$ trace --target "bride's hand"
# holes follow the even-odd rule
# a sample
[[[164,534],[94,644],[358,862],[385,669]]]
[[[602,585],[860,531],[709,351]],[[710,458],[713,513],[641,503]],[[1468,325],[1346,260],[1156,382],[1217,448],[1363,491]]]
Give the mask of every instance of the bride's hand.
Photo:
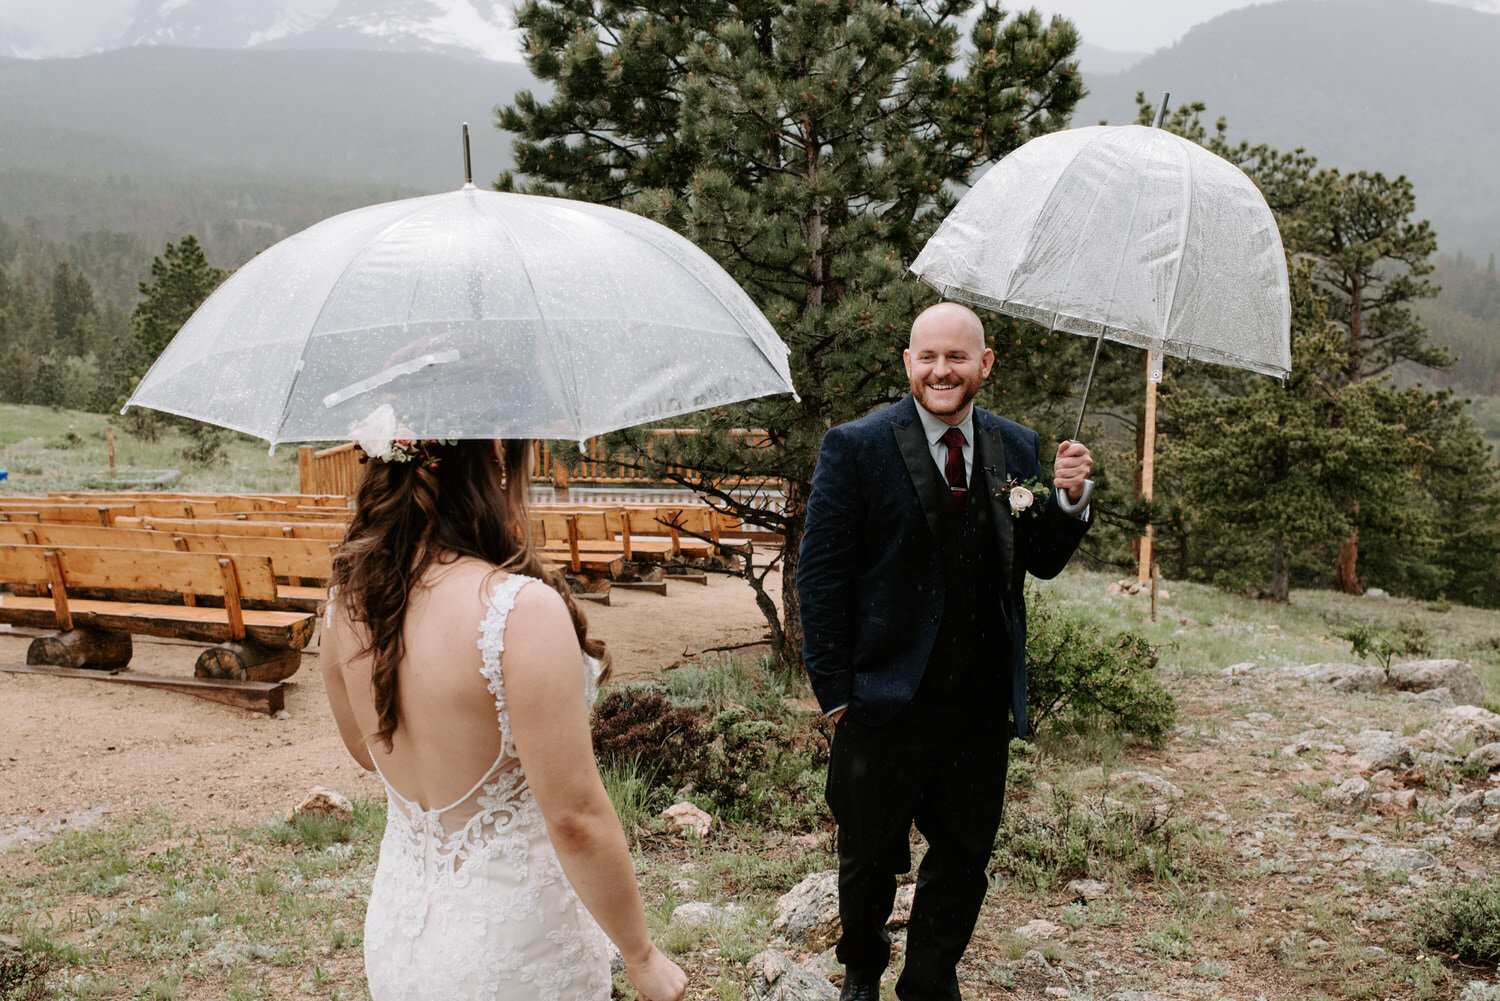
[[[679,1001],[684,995],[687,984],[687,976],[681,968],[653,945],[649,956],[641,964],[627,964],[626,971],[628,977],[639,993],[643,1001]]]

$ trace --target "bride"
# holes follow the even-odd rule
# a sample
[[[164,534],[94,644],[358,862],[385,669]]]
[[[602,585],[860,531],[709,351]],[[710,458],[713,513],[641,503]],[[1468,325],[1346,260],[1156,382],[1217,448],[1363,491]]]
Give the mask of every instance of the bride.
[[[365,922],[364,953],[370,992],[374,1000],[430,998],[511,1001],[606,1001],[612,992],[606,935],[624,956],[627,975],[646,1001],[679,1001],[687,986],[684,972],[657,949],[648,932],[627,843],[593,760],[588,715],[597,682],[609,665],[602,641],[591,639],[564,583],[544,569],[528,538],[529,441],[360,441],[369,462],[346,539],[335,558],[321,656],[327,691],[341,735],[357,762],[380,773],[388,793],[388,817]]]

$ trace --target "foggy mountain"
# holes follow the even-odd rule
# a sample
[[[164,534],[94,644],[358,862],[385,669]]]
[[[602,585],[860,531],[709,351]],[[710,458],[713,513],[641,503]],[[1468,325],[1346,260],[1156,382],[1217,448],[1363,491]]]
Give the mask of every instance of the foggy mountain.
[[[1415,183],[1419,217],[1430,218],[1445,253],[1462,252],[1482,260],[1500,246],[1500,89],[1495,86],[1500,57],[1500,14],[1493,13],[1494,0],[1477,0],[1475,9],[1418,0],[1280,0],[1226,13],[1190,30],[1177,44],[1148,56],[1126,71],[1108,74],[1084,73],[1089,93],[1074,115],[1073,125],[1135,121],[1134,95],[1141,90],[1153,104],[1168,90],[1172,105],[1203,100],[1207,125],[1225,116],[1230,139],[1264,142],[1285,150],[1304,146],[1322,165],[1406,175]]]
[[[519,62],[519,50],[513,35],[510,0],[233,0],[138,0],[132,20],[117,37],[98,43],[82,43],[84,26],[80,26],[79,47],[65,54],[74,55],[132,47],[157,45],[217,49],[310,48],[415,52]],[[19,31],[0,28],[0,55],[24,57],[35,55],[36,42]]]

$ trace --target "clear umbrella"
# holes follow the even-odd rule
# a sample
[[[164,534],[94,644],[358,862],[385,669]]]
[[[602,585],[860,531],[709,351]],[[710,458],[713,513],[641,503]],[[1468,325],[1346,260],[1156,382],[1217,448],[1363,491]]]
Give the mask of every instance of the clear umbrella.
[[[1285,255],[1277,226],[1262,194],[1239,168],[1189,140],[1157,128],[1131,125],[1086,127],[1049,134],[1026,143],[987,172],[949,214],[909,269],[946,297],[1032,320],[1054,329],[1121,342],[1157,352],[1155,379],[1160,379],[1160,354],[1221,363],[1283,378],[1290,370],[1290,303]]]
[[[162,353],[126,404],[148,407],[240,430],[272,442],[339,440],[385,404],[416,437],[459,438],[521,437],[583,439],[614,429],[792,389],[787,348],[747,295],[707,254],[668,228],[623,210],[570,200],[478,190],[469,184],[459,191],[375,205],[332,217],[274,245],[241,268],[197,310]]]

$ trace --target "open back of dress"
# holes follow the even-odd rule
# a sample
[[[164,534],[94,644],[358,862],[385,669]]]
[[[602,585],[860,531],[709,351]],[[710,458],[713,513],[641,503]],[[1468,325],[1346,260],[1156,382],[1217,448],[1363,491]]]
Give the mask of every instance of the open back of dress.
[[[519,590],[536,579],[512,574],[494,585],[479,635],[483,674],[495,699],[502,744],[498,758],[465,796],[449,806],[428,810],[402,796],[387,781],[388,817],[365,923],[364,954],[370,992],[375,1001],[439,998],[461,1001],[606,1001],[611,994],[607,940],[565,878],[512,742],[501,667],[505,624]],[[585,657],[581,680],[592,704],[597,663]]]

